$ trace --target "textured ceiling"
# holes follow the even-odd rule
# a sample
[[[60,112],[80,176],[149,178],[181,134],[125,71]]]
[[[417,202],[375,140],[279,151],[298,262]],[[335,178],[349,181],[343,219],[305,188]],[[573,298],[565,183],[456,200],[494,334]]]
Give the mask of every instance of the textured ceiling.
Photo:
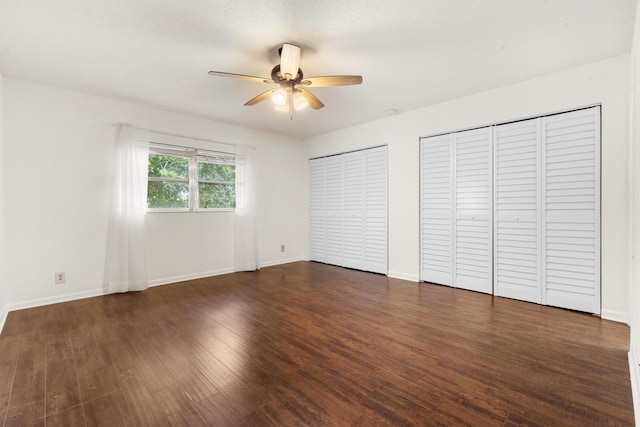
[[[248,1],[182,0],[0,0],[0,71],[6,75],[67,88],[136,101],[245,126],[304,138],[380,118],[389,110],[406,111],[628,52],[631,42],[636,1],[632,0],[295,0]],[[286,41],[302,47],[301,66],[306,76],[359,73],[364,79],[363,85],[311,89],[326,105],[325,109],[299,111],[293,117],[274,111],[270,101],[244,108],[244,102],[270,87],[265,84],[211,76],[206,71],[214,70],[268,77],[272,67],[279,62],[276,49]]]

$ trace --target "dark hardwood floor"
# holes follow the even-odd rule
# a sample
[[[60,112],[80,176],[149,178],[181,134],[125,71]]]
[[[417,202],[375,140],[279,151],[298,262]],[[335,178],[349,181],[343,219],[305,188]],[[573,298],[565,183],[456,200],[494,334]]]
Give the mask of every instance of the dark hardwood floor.
[[[584,426],[633,425],[633,411],[627,358],[629,329],[624,325],[584,314],[428,284],[419,284],[320,264],[303,262],[267,268],[255,273],[238,273],[154,288],[141,293],[119,294],[12,312],[0,337],[0,425],[11,426],[191,426],[342,426],[466,425],[479,426]]]

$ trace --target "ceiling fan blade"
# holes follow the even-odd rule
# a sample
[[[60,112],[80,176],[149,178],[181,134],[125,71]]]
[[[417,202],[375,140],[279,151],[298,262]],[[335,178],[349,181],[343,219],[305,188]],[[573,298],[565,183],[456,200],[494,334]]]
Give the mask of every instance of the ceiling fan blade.
[[[310,92],[305,89],[301,88],[297,88],[295,89],[300,91],[300,92],[308,102],[310,107],[314,109],[320,109],[324,107],[324,104],[314,95]]]
[[[243,105],[247,106],[252,106],[261,102],[271,97],[273,93],[273,89],[264,92],[255,97],[248,101]]]
[[[323,76],[306,78],[298,84],[306,86],[317,87],[344,86],[345,85],[356,85],[361,84],[363,80],[362,76],[352,75],[338,75],[334,76]]]
[[[282,48],[281,53],[281,59],[280,70],[282,74],[287,80],[291,80],[296,78],[298,71],[300,63],[300,47],[291,44],[285,43]]]
[[[251,81],[263,83],[272,83],[274,82],[270,79],[259,77],[246,75],[214,71],[209,71],[208,74],[211,75],[219,76],[236,78]]]

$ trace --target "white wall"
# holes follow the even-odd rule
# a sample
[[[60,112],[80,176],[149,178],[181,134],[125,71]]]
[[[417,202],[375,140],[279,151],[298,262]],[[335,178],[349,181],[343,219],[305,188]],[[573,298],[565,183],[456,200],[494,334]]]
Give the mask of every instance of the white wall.
[[[8,282],[5,278],[4,269],[4,193],[3,169],[0,169],[0,332],[2,331],[8,308]],[[2,78],[2,73],[0,73],[0,165],[2,165],[3,153],[3,108],[2,95],[3,91]]]
[[[566,110],[598,103],[602,105],[602,317],[628,322],[627,285],[629,279],[627,250],[628,238],[628,99],[629,55],[623,55],[595,63],[488,91],[308,139],[308,158],[384,144],[388,145],[389,165],[389,275],[412,280],[419,280],[419,137],[471,128]]]
[[[304,239],[306,199],[304,150],[300,140],[192,117],[124,101],[100,97],[5,77],[2,97],[4,102],[4,160],[2,169],[8,183],[4,195],[5,233],[6,263],[6,279],[11,285],[10,296],[11,307],[15,308],[98,294],[102,292],[112,158],[116,129],[112,124],[122,122],[156,130],[232,143],[256,146],[258,209],[259,245],[262,265],[303,259],[306,243]],[[226,212],[204,213],[156,213],[147,215],[149,280],[155,284],[231,271],[233,246],[233,214]],[[67,284],[54,285],[54,274],[57,270],[66,272]],[[286,243],[286,253],[280,253],[280,243]]]
[[[632,275],[630,283],[630,295],[631,329],[631,349],[636,351],[640,356],[640,13],[636,13],[635,28],[631,56],[631,111],[630,115],[631,121],[631,133],[629,141],[631,155],[631,162],[630,179],[631,183],[630,196],[632,203],[630,211],[630,222],[632,230],[632,240],[631,267]]]
[[[636,13],[634,33],[631,54],[631,61],[630,124],[631,134],[629,140],[630,161],[631,165],[629,176],[631,185],[629,196],[631,201],[630,216],[631,253],[629,257],[631,266],[631,279],[629,285],[629,303],[631,334],[629,358],[632,389],[633,393],[636,425],[640,425],[640,13]]]

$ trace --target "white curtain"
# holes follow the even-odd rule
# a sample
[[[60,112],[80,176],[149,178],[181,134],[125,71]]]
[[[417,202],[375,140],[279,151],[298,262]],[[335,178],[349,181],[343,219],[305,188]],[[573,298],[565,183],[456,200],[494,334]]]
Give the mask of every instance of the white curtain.
[[[258,250],[255,221],[255,187],[254,164],[253,158],[254,154],[254,148],[245,146],[236,146],[236,201],[234,235],[234,271],[252,271],[259,268],[258,259]]]
[[[108,235],[104,283],[108,293],[144,290],[148,287],[146,265],[145,227],[144,219],[146,210],[149,132],[132,128],[126,125],[120,125],[116,141]]]

